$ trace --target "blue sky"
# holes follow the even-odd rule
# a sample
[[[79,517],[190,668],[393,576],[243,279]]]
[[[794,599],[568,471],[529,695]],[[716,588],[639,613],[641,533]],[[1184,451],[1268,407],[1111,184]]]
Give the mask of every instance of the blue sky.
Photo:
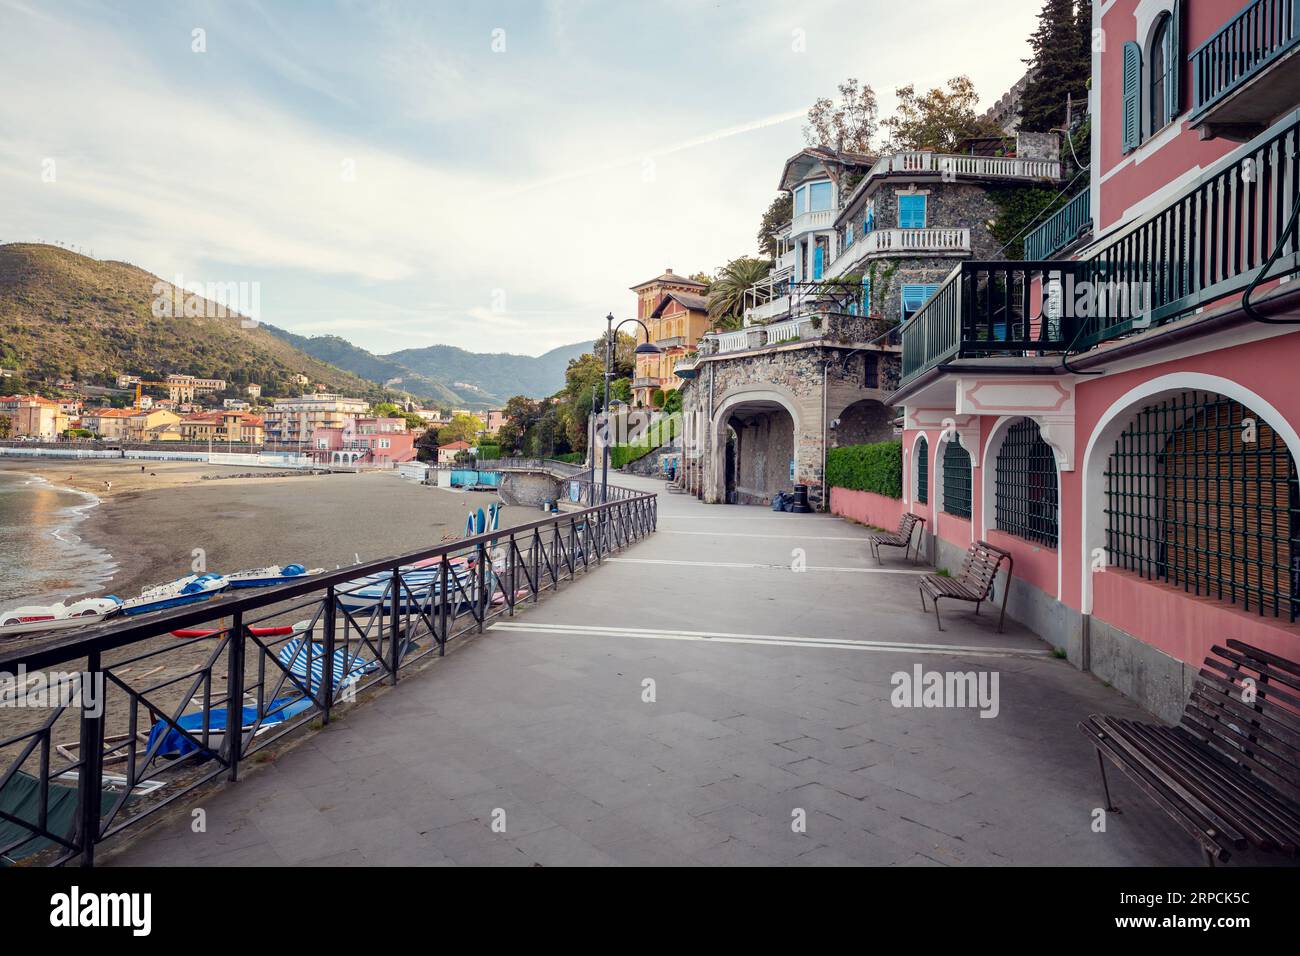
[[[0,241],[58,241],[188,282],[259,282],[262,319],[304,334],[338,334],[379,353],[437,343],[530,354],[599,334],[605,313],[631,314],[631,285],[663,271],[708,271],[754,248],[758,218],[773,197],[783,160],[801,146],[802,113],[849,75],[874,87],[888,116],[898,85],[936,86],[955,73],[968,73],[988,104],[1022,75],[1038,0],[825,0],[818,2],[551,0],[528,2],[55,2],[0,0]],[[201,30],[206,49],[196,53],[194,31]]]

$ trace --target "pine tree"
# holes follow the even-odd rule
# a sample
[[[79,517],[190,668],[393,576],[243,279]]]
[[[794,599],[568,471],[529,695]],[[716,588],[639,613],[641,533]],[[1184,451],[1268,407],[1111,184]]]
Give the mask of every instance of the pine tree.
[[[1033,74],[1022,95],[1020,128],[1027,132],[1043,132],[1063,127],[1067,118],[1067,102],[1072,102],[1077,108],[1086,103],[1091,67],[1091,0],[1045,0],[1037,29],[1029,40],[1034,52],[1029,62]]]

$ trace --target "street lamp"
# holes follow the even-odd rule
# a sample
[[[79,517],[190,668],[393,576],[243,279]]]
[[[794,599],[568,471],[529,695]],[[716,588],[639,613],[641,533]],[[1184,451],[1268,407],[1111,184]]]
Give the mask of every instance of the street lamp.
[[[608,433],[610,400],[610,383],[612,376],[612,363],[614,343],[618,329],[629,322],[635,322],[645,331],[646,341],[635,348],[634,355],[659,355],[663,351],[651,342],[649,328],[639,319],[633,318],[625,319],[616,326],[611,312],[607,317],[607,342],[604,379],[604,399],[603,408],[605,416],[606,436],[602,451],[602,470],[601,499],[602,503],[607,502],[607,483],[610,454]]]

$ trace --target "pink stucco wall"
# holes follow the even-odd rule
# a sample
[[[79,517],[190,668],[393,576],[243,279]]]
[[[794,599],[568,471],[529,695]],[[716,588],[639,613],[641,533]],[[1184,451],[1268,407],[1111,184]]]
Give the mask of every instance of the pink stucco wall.
[[[888,530],[896,530],[904,512],[903,501],[870,492],[833,487],[831,491],[831,510],[833,514],[847,517],[862,523]]]

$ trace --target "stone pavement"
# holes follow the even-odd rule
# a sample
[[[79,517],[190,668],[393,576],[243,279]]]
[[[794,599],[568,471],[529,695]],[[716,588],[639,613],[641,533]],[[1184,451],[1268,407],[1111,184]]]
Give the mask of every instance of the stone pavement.
[[[1050,654],[1048,646],[1012,622],[998,635],[995,619],[953,606],[941,634],[919,606],[914,568],[895,557],[879,570],[868,556],[863,529],[830,516],[777,514],[758,508],[715,506],[661,494],[659,531],[592,573],[467,643],[241,779],[202,798],[208,832],[191,833],[188,814],[159,824],[104,862],[130,865],[819,864],[923,865],[1050,864],[1200,864],[1194,845],[1115,771],[1109,777],[1121,815],[1109,815],[1105,833],[1092,832],[1092,811],[1102,804],[1096,756],[1074,724],[1090,712],[1143,716],[1126,698]],[[924,670],[997,672],[997,716],[983,718],[972,708],[902,708],[891,705],[891,674]],[[618,483],[659,489],[660,483],[619,475]]]

